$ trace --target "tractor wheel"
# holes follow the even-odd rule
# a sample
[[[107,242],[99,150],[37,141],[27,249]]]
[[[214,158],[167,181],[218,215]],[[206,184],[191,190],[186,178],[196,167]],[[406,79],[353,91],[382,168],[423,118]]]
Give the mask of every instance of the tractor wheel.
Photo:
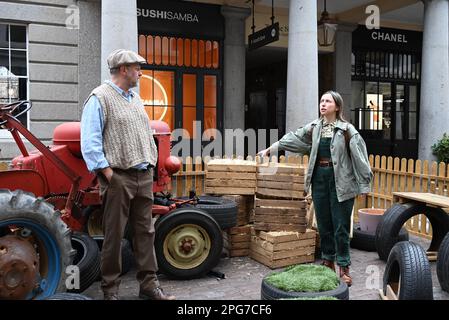
[[[0,271],[4,276],[0,278],[0,299],[44,299],[58,292],[66,290],[66,268],[71,265],[75,253],[71,245],[71,231],[61,219],[59,211],[55,211],[53,207],[40,198],[35,198],[33,194],[19,190],[13,191],[0,189],[0,254]],[[30,264],[27,260],[31,253],[36,259]],[[20,259],[13,254],[28,251],[27,255],[19,255]]]
[[[215,220],[205,212],[194,208],[180,208],[158,219],[156,223],[155,249],[160,271],[170,277],[178,279],[189,279],[201,277],[203,276],[218,264],[221,254],[223,246],[223,242],[222,233],[219,226]]]
[[[97,205],[87,207],[82,214],[87,217],[87,221],[86,225],[85,230],[92,238],[98,237],[103,237],[103,231],[102,220],[103,214],[101,206]],[[127,222],[125,229],[124,238],[132,243],[132,236],[131,229]]]
[[[222,230],[228,229],[236,226],[237,222],[238,207],[235,201],[231,199],[226,198],[217,196],[200,196],[197,205],[185,204],[186,207],[193,207],[204,211],[208,213],[211,217],[215,219]],[[188,200],[188,197],[179,197],[178,200]]]

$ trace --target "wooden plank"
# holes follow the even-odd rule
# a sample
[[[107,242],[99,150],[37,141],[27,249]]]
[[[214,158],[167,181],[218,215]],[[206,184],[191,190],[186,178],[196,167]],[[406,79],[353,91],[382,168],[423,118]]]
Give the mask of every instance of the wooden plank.
[[[260,180],[267,181],[287,182],[298,183],[304,183],[305,181],[305,176],[293,175],[278,174],[272,175],[268,175],[256,174],[256,178],[259,182]]]
[[[426,203],[440,207],[445,208],[449,208],[449,197],[428,193],[406,192],[394,192],[393,195],[396,196],[407,199]]]
[[[414,183],[413,190],[411,191],[417,192],[421,192],[421,188],[422,182],[420,178],[419,177],[415,177],[414,179]],[[417,175],[421,175],[422,169],[422,164],[420,160],[417,160],[415,163],[415,169],[414,173]]]
[[[391,172],[388,172],[386,176],[386,194],[390,196],[391,196],[392,192],[392,181],[393,181]],[[387,160],[387,170],[389,171],[393,170],[393,159],[390,155]],[[391,201],[387,200],[386,201],[386,208],[388,208],[392,205]]]
[[[302,225],[294,224],[288,224],[272,223],[254,222],[254,229],[256,230],[271,231],[288,231],[305,232],[307,227],[306,223]]]
[[[304,176],[306,175],[305,168],[304,166],[300,166],[288,164],[278,164],[274,165],[262,164],[257,166],[257,173],[258,173],[262,175],[269,175],[286,174],[290,174],[294,176]]]
[[[378,169],[380,169],[380,157],[381,156],[377,155],[375,157],[374,169],[375,168],[373,180],[373,192],[377,194],[379,194],[379,184],[380,174]],[[379,203],[378,198],[375,198],[374,201],[374,207],[379,207]]]
[[[301,191],[302,193],[304,190],[304,184],[302,183],[283,182],[269,181],[257,180],[257,187],[260,188],[278,189],[283,190]]]
[[[245,188],[225,187],[207,187],[206,185],[205,192],[205,193],[209,194],[228,195],[236,194],[243,195],[253,195],[255,192],[255,188]]]
[[[301,216],[288,216],[290,215],[285,216],[265,215],[259,215],[256,213],[254,221],[256,223],[267,223],[274,224],[272,223],[287,224],[299,224],[303,225],[303,224],[307,225],[307,219],[305,215],[300,217]]]
[[[248,256],[250,253],[250,249],[248,248],[244,248],[246,249],[229,249],[228,252],[229,257],[239,257]]]
[[[316,231],[315,231],[311,229],[306,229],[308,230],[304,233],[292,232],[267,232],[261,231],[258,236],[262,239],[270,242],[274,244],[276,244],[286,242],[296,241],[310,239],[315,239],[316,235]]]
[[[423,169],[422,171],[423,175],[422,182],[422,186],[421,191],[425,193],[427,193],[429,189],[429,182],[430,184],[429,175],[429,165],[428,160],[425,160],[423,163]]]
[[[316,239],[315,238],[311,239],[299,240],[287,242],[278,243],[274,244],[270,242],[257,237],[252,237],[252,242],[254,242],[266,250],[270,252],[286,251],[291,250],[297,249],[299,248],[315,246]]]
[[[251,240],[244,242],[231,242],[229,246],[227,247],[230,249],[250,249]]]
[[[438,253],[439,252],[433,251],[428,251],[426,252],[427,258],[428,258],[430,262],[434,262],[437,261]]]
[[[444,194],[445,184],[446,168],[446,164],[442,162],[440,162],[438,168],[438,192],[436,192],[440,195],[442,195]]]
[[[381,159],[381,168],[382,170],[380,174],[380,180],[379,191],[381,194],[385,194],[386,192],[386,171],[385,173],[387,166],[387,160],[386,156],[382,156]],[[380,203],[379,206],[381,208],[386,208],[386,204],[384,199],[379,198]]]
[[[249,232],[246,234],[229,235],[227,238],[233,243],[242,242],[250,242],[251,240],[251,235]]]
[[[280,207],[276,208],[276,207],[271,208],[263,207],[256,207],[255,210],[256,215],[270,215],[279,216],[286,215],[302,217],[303,216],[305,217],[307,212],[305,208],[304,209],[288,208],[284,208]]]
[[[254,180],[247,180],[227,179],[211,179],[207,178],[206,181],[206,187],[227,187],[248,188],[255,188],[256,186],[256,181]]]
[[[227,233],[232,235],[235,234],[249,234],[251,229],[251,227],[250,225],[246,225],[246,226],[233,227],[229,229],[228,229]]]
[[[197,174],[195,177],[195,191],[197,195],[202,195],[204,191],[205,183],[205,175]],[[203,167],[202,162],[202,158],[199,156],[195,158],[195,173],[199,173],[204,171],[202,171]]]
[[[258,195],[275,197],[293,199],[304,199],[304,192],[300,191],[284,190],[261,188],[258,187],[256,193]]]
[[[252,241],[250,247],[251,251],[255,252],[271,260],[276,260],[288,258],[298,256],[309,255],[315,253],[315,246],[301,247],[290,250],[275,251],[271,251],[266,249],[261,246],[258,242]]]
[[[408,192],[412,192],[413,190],[413,181],[414,165],[414,161],[413,159],[409,159],[408,161],[407,170],[408,173],[406,183],[406,191]]]
[[[191,193],[189,192],[193,190],[193,180],[191,175],[185,177],[185,194],[187,195]],[[186,172],[193,172],[192,159],[191,157],[187,157],[186,160]]]
[[[185,195],[185,192],[186,188],[184,188],[184,177],[180,176],[177,176],[176,181],[176,196],[180,197]],[[182,173],[183,171],[183,162],[182,158],[178,158],[181,162],[180,171],[179,169],[178,173]]]
[[[255,260],[265,265],[272,269],[274,269],[292,265],[297,264],[313,262],[315,260],[313,254],[305,256],[293,257],[279,260],[273,261],[253,251],[250,251],[250,257]]]
[[[231,179],[248,180],[256,180],[256,173],[241,172],[235,173],[237,172],[218,172],[208,171],[206,175],[206,179],[228,179],[233,180]]]
[[[387,285],[386,290],[386,297],[387,299],[385,300],[398,300],[398,297],[390,285]]]
[[[255,201],[255,206],[258,207],[272,207],[293,208],[306,208],[307,206],[307,201],[305,200],[284,200],[278,199],[264,199],[256,198]]]

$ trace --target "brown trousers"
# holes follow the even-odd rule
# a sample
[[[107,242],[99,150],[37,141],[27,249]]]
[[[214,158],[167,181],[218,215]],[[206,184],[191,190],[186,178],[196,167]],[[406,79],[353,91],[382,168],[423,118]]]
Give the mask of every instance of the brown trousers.
[[[102,173],[98,174],[103,207],[103,224],[104,240],[101,255],[101,269],[102,277],[101,286],[104,294],[118,294],[122,266],[121,259],[121,241],[124,235],[125,227],[128,221],[133,233],[133,249],[136,261],[137,273],[136,277],[142,290],[151,290],[159,285],[156,273],[158,268],[154,248],[155,231],[152,216],[153,195],[152,188],[153,179],[152,171],[140,171],[132,169],[125,170],[115,169],[113,175],[109,183]]]

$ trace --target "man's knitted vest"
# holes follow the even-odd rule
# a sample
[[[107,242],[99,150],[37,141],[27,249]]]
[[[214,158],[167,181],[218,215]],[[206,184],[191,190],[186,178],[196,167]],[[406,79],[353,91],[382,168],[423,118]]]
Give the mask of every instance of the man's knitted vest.
[[[94,89],[91,94],[96,96],[101,104],[104,118],[103,143],[103,148],[105,156],[111,168],[127,169],[144,162],[148,162],[155,167],[157,160],[157,150],[150,125],[148,116],[145,111],[143,104],[139,96],[136,93],[130,102],[118,92],[110,85],[106,83]]]

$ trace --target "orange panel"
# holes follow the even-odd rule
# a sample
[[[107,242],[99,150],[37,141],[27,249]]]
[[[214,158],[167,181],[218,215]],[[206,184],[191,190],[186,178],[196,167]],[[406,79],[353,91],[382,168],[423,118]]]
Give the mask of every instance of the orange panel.
[[[191,44],[190,39],[185,39],[184,42],[184,65],[188,67],[191,65]]]
[[[184,74],[183,77],[183,105],[188,106],[195,106],[196,108],[196,75],[194,74]]]
[[[199,48],[198,52],[199,58],[199,67],[204,67],[205,61],[204,62],[205,56],[205,44],[203,40],[199,40]]]
[[[169,41],[167,37],[163,37],[162,40],[162,64],[164,65],[168,65],[169,63]]]
[[[206,130],[211,129],[216,129],[216,108],[205,107],[204,110],[204,124],[205,138],[209,139],[212,137],[216,138],[214,134],[210,132],[206,132]]]
[[[158,107],[154,107],[154,119],[157,120],[161,120],[165,122],[169,125],[170,129],[174,129],[174,107],[168,106],[156,106]]]
[[[154,105],[174,105],[174,71],[158,71],[154,70]]]
[[[214,41],[213,44],[213,65],[212,63],[213,68],[219,68],[219,43],[216,41]]]
[[[205,75],[204,78],[204,106],[207,107],[216,107],[217,103],[217,95],[216,80],[216,76],[212,75]]]
[[[195,39],[193,39],[191,44],[192,46],[192,65],[193,67],[197,67],[198,63],[198,41]]]
[[[147,55],[146,59],[148,64],[153,64],[154,62],[154,47],[153,40],[154,40],[152,36],[148,36],[146,42],[147,49],[146,53]]]
[[[161,42],[161,37],[157,36],[156,36],[154,40],[154,63],[158,65],[160,65],[162,61],[161,52],[162,47]]]
[[[146,37],[143,35],[139,35],[138,38],[138,54],[146,59]]]
[[[170,65],[176,65],[177,60],[176,53],[177,43],[176,38],[171,37],[170,40]]]
[[[182,40],[181,38],[177,40],[177,62],[178,66],[183,66],[184,51],[183,48],[184,48],[183,43],[183,38]]]
[[[140,89],[140,96],[142,100],[144,105],[149,106],[149,105],[153,105],[153,71],[151,70],[142,70],[143,75],[140,79],[139,83]]]
[[[207,68],[210,68],[212,65],[212,45],[211,41],[206,41],[206,62],[205,64]]]
[[[191,107],[183,106],[183,128],[188,131],[189,136],[184,136],[185,139],[192,139],[196,138],[196,132],[194,132],[194,128],[193,127],[194,121],[196,121],[196,107]]]

